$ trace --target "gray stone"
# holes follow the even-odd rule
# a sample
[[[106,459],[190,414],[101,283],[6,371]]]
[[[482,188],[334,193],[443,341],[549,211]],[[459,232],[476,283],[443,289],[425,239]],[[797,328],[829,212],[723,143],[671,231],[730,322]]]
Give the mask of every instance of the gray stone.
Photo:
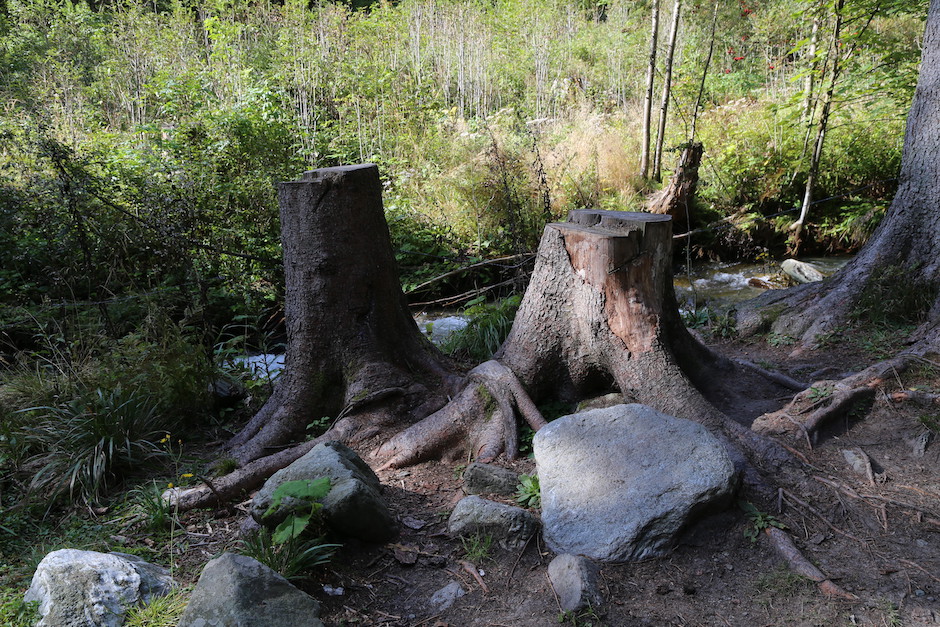
[[[458,599],[466,594],[466,593],[457,581],[452,581],[434,593],[429,600],[429,606],[436,612],[442,612],[450,608]]]
[[[583,557],[569,554],[562,554],[553,559],[548,568],[548,575],[563,611],[578,611],[589,607],[596,608],[602,604],[603,598],[598,585],[599,570],[596,564]]]
[[[296,499],[286,498],[279,509],[268,516],[264,516],[272,501],[272,494],[279,485],[289,481],[330,477],[332,488],[323,501],[323,514],[326,524],[338,534],[370,542],[380,542],[393,537],[396,532],[395,522],[380,495],[381,485],[379,479],[367,464],[352,450],[339,442],[326,442],[318,445],[301,458],[271,476],[253,499],[251,513],[253,518],[265,526],[274,527],[286,518],[291,509],[300,505]]]
[[[615,392],[583,400],[577,404],[577,412],[593,409],[598,409],[611,407],[617,405],[623,404],[624,400],[623,393]]]
[[[207,563],[191,596],[177,627],[324,627],[319,619],[320,605],[316,600],[293,586],[283,577],[268,567],[249,557],[232,553],[226,553]]]
[[[555,553],[572,553],[604,561],[632,561],[663,554],[670,548],[681,528],[700,512],[726,504],[733,495],[738,479],[732,462],[719,441],[698,423],[669,416],[642,405],[633,404],[593,410],[559,418],[537,432],[533,444],[541,490],[542,521],[546,543]]]
[[[463,474],[463,488],[466,493],[475,495],[482,494],[489,494],[512,495],[516,493],[519,482],[519,475],[515,471],[492,465],[475,462],[468,465]]]
[[[139,557],[118,553],[103,553],[70,549],[63,549],[48,553],[38,565],[30,587],[23,599],[27,602],[38,601],[41,619],[36,627],[117,627],[123,624],[126,608],[150,602],[154,598],[167,594],[175,584],[167,569],[146,562]]]
[[[468,536],[476,534],[491,536],[505,550],[517,550],[523,547],[530,537],[537,531],[539,523],[537,518],[524,509],[484,499],[478,496],[469,496],[460,500],[455,507],[448,521],[448,532],[456,536]]]
[[[810,264],[793,259],[786,259],[781,264],[781,268],[786,274],[799,283],[808,283],[822,281],[825,277],[817,268]]]

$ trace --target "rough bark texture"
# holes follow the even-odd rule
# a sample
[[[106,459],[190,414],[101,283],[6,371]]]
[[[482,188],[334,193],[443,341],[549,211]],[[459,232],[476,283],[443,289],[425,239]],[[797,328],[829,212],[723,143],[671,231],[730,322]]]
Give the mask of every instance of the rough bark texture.
[[[477,447],[468,452],[489,460],[504,451],[510,457],[515,453],[513,404],[534,429],[542,424],[531,400],[558,399],[571,402],[617,389],[627,401],[643,403],[675,416],[696,420],[752,451],[767,448],[751,431],[716,409],[745,405],[736,391],[722,384],[736,377],[757,374],[711,352],[691,336],[680,320],[672,285],[671,262],[672,227],[670,218],[644,213],[581,210],[572,212],[567,223],[550,223],[543,233],[535,268],[509,337],[494,358],[506,376],[502,382],[485,373],[478,379],[488,393],[469,385],[452,403],[391,439],[376,452],[392,466],[407,465],[447,451],[468,429],[464,423],[480,423],[487,436],[474,438]],[[490,396],[498,401],[487,408]],[[466,447],[454,454],[467,455]]]
[[[688,209],[695,195],[699,178],[698,172],[703,153],[703,145],[697,141],[685,146],[680,156],[679,162],[667,186],[650,198],[648,209],[651,213],[672,216],[675,231],[687,231],[689,226]]]
[[[302,439],[307,424],[325,415],[336,418],[395,403],[397,411],[406,414],[426,400],[446,372],[443,358],[420,333],[407,308],[400,286],[382,205],[380,180],[376,166],[369,164],[308,171],[300,181],[281,183],[279,189],[286,284],[285,314],[288,342],[284,374],[271,398],[230,444],[234,457],[243,463],[271,454]]]
[[[872,237],[859,254],[839,272],[823,282],[802,286],[786,291],[769,291],[738,311],[739,330],[752,333],[770,330],[800,338],[804,346],[813,346],[820,335],[838,329],[858,302],[862,293],[889,267],[903,268],[908,273],[900,289],[920,284],[923,289],[936,289],[940,268],[940,199],[936,191],[940,188],[940,0],[931,0],[928,16],[919,79],[907,124],[898,191],[885,217]],[[927,317],[928,321],[915,336],[925,341],[916,350],[937,345],[937,323],[940,318],[940,304],[936,300]]]

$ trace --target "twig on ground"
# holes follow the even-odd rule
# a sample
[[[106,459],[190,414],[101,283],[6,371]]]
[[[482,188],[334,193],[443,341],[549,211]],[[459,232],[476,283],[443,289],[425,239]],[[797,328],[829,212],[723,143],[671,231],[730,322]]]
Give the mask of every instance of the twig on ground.
[[[489,594],[489,590],[479,573],[478,569],[471,563],[465,560],[461,560],[460,564],[466,572],[470,574],[477,582],[485,594]]]

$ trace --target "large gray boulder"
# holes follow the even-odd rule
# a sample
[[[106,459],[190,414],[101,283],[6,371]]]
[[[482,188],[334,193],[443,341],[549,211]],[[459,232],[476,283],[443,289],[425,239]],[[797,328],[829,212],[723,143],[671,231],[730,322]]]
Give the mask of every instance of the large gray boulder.
[[[226,553],[206,564],[177,627],[324,627],[319,618],[320,606],[316,600],[293,586],[283,577],[268,567],[249,557],[232,553]]]
[[[732,462],[719,441],[698,423],[669,416],[644,405],[632,404],[587,411],[559,418],[537,432],[533,444],[541,490],[542,517],[545,541],[554,552],[581,555],[604,561],[632,561],[662,554],[670,548],[678,532],[698,513],[708,508],[723,505],[731,498],[737,485],[737,476]]]
[[[36,568],[31,585],[24,598],[26,602],[38,602],[41,619],[36,627],[117,627],[123,624],[127,607],[149,603],[152,598],[166,595],[174,586],[173,579],[165,568],[148,563],[136,556],[118,553],[104,553],[71,549],[62,549],[47,554]]]
[[[286,518],[292,509],[301,505],[291,497],[284,500],[281,507],[269,516],[264,516],[272,502],[272,494],[279,485],[289,481],[330,477],[332,488],[323,501],[323,514],[326,524],[337,534],[370,542],[381,542],[393,537],[396,532],[396,524],[380,495],[381,487],[379,479],[367,464],[352,450],[339,442],[326,442],[318,445],[301,458],[272,475],[253,499],[251,513],[254,519],[265,526],[274,527]]]
[[[463,537],[477,535],[491,536],[505,550],[516,550],[522,548],[533,534],[538,530],[539,520],[525,509],[487,500],[475,495],[463,498],[456,505],[448,521],[448,530],[451,535]]]

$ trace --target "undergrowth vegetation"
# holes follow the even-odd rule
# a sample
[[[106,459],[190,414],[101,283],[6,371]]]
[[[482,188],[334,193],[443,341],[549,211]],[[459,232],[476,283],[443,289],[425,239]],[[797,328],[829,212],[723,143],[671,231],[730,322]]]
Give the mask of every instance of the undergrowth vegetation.
[[[503,297],[524,284],[521,256],[535,249],[545,223],[578,208],[639,209],[662,183],[639,175],[640,124],[650,7],[637,2],[401,0],[356,8],[348,3],[187,1],[61,2],[9,0],[0,3],[0,314],[0,550],[4,558],[26,554],[21,537],[72,512],[126,506],[137,524],[172,538],[177,525],[157,494],[195,469],[193,442],[221,438],[271,391],[274,376],[256,378],[238,357],[282,350],[284,298],[276,182],[296,179],[304,169],[371,161],[381,168],[386,215],[404,290],[415,301],[463,303],[471,324],[445,347],[463,359],[487,360],[506,338],[520,297],[486,303],[479,288],[504,281]],[[776,0],[747,11],[723,2],[713,43],[709,8],[693,3],[683,17],[665,145],[668,172],[699,108],[696,137],[706,145],[698,199],[692,208],[690,256],[749,256],[782,243],[805,184],[813,116],[804,112],[821,94],[804,90],[804,79],[821,60],[810,56],[805,42],[816,4],[800,0]],[[905,115],[916,79],[924,5],[916,3],[876,14],[845,42],[845,57],[808,232],[819,248],[852,249],[876,226],[894,190]],[[735,333],[729,319],[698,312],[718,337]],[[21,567],[35,566],[31,553],[53,545],[35,532],[29,558],[16,557]],[[15,625],[21,610],[2,598],[1,619]],[[494,258],[512,258],[504,266],[484,265],[440,279],[444,274]],[[105,533],[55,530],[67,541]],[[23,577],[0,571],[0,578],[21,587]],[[920,311],[914,294],[897,307]],[[154,551],[162,562],[172,561],[173,548]],[[870,318],[876,309],[860,302],[858,315]],[[715,55],[706,72],[705,54],[714,42]],[[721,219],[728,228],[706,228]]]

